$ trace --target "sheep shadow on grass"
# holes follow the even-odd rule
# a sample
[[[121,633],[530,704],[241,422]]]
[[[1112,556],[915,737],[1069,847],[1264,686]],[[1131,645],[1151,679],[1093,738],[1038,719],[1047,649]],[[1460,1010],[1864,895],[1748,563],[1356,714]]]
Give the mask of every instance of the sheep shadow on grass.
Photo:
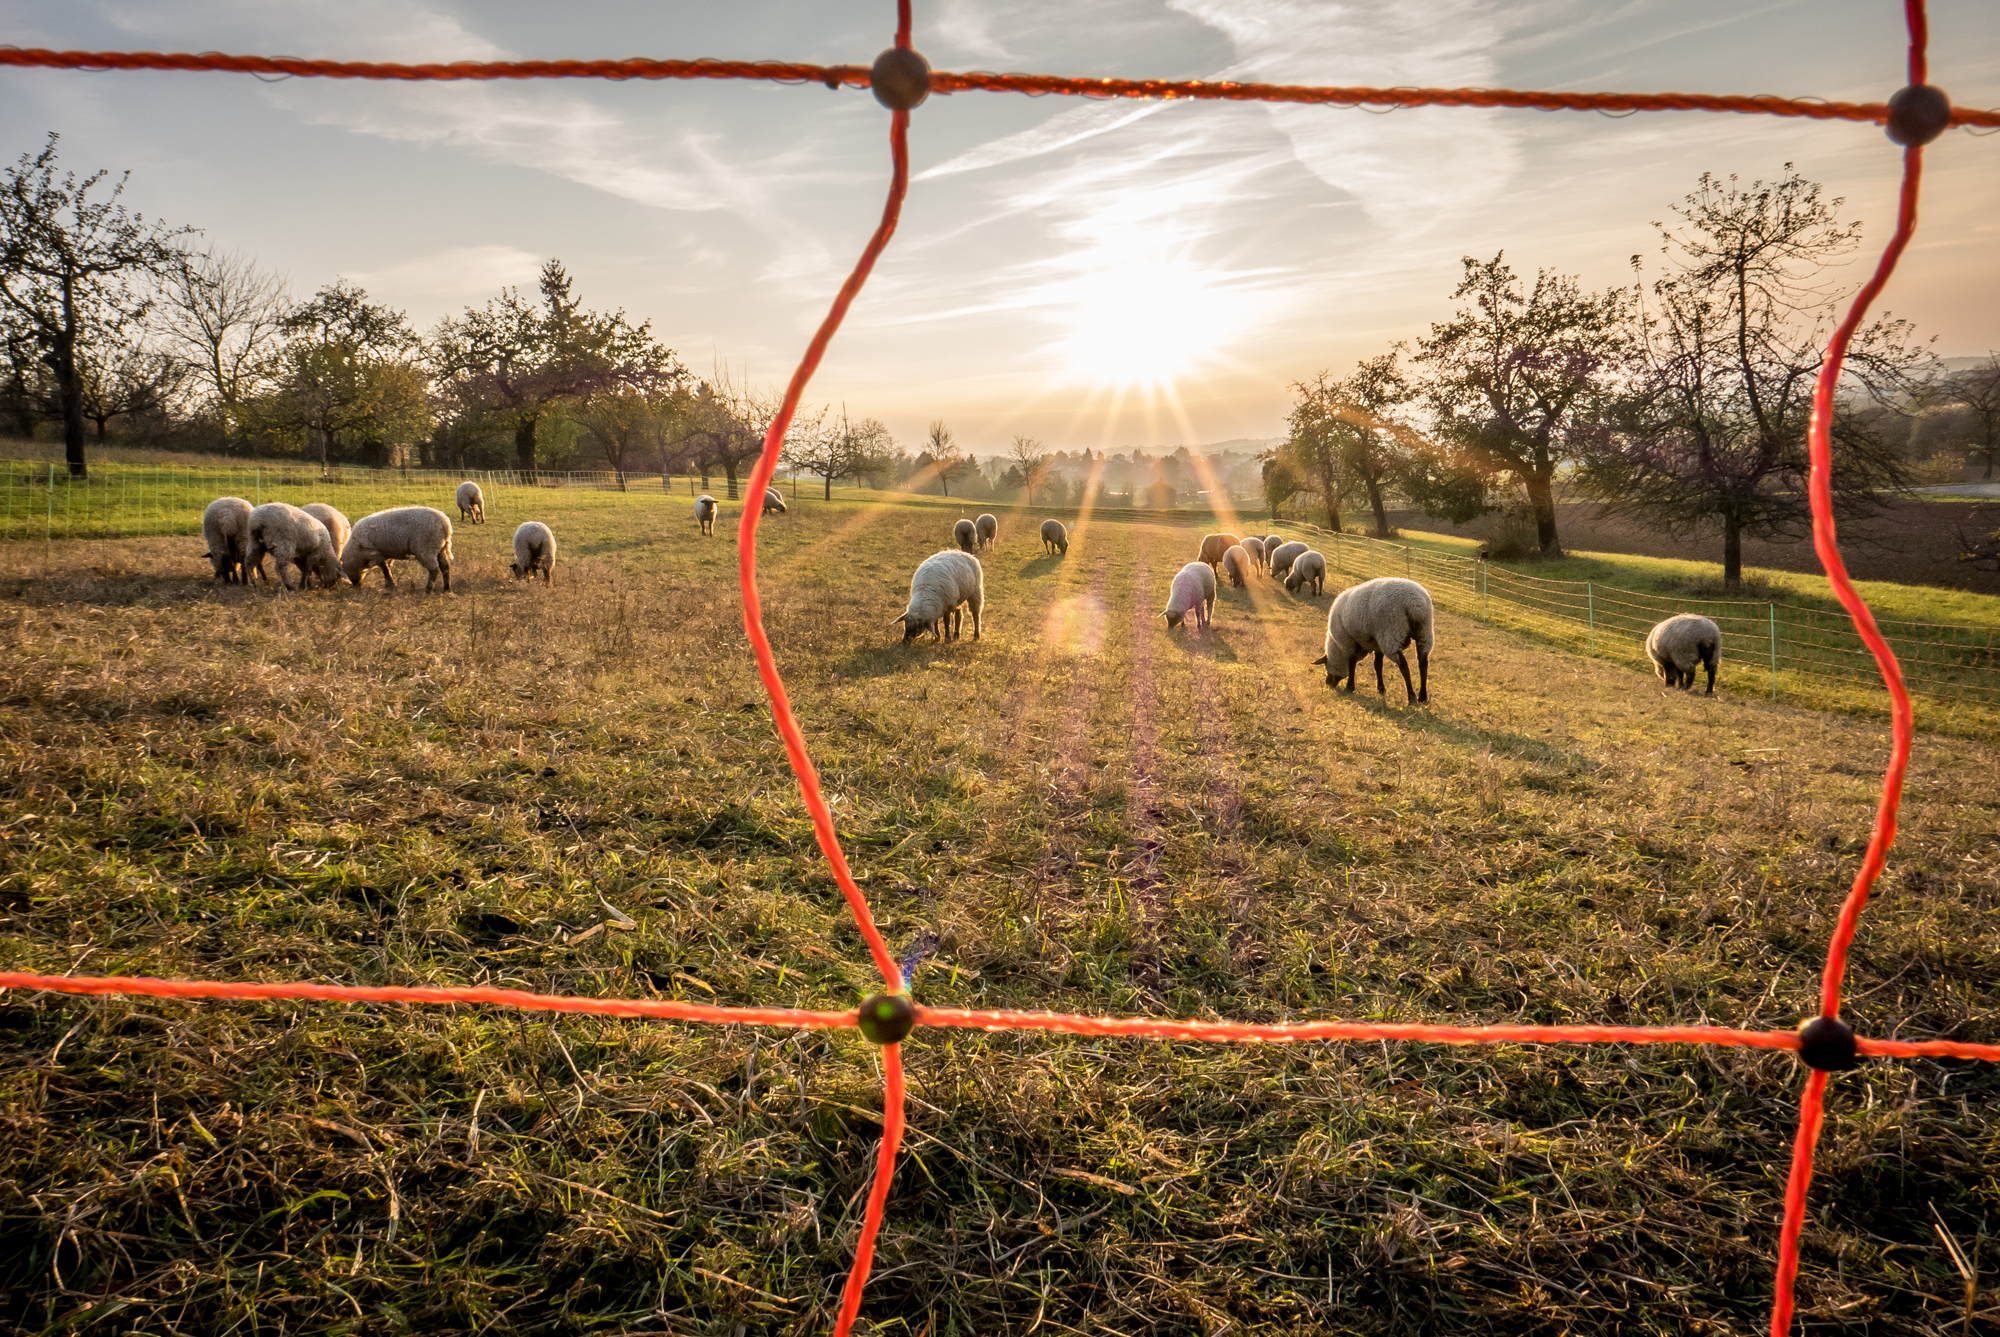
[[[898,640],[859,649],[834,665],[832,672],[836,678],[864,679],[888,678],[926,671],[941,656],[956,659],[962,652],[978,649],[978,643],[972,641],[968,630],[959,642],[934,642],[926,635],[908,644]]]
[[[1213,623],[1205,630],[1194,630],[1190,623],[1184,623],[1182,627],[1168,630],[1169,639],[1178,644],[1190,655],[1197,655],[1218,663],[1237,663],[1240,658],[1227,637],[1222,634]]]
[[[1541,739],[1503,730],[1487,728],[1435,713],[1435,701],[1407,706],[1401,694],[1400,675],[1391,672],[1393,665],[1384,665],[1391,692],[1386,700],[1365,686],[1355,694],[1353,703],[1415,731],[1426,733],[1470,751],[1490,750],[1495,754],[1544,765],[1562,765],[1574,759],[1573,752]],[[1336,694],[1344,698],[1348,695],[1343,687]]]
[[[1032,579],[1051,573],[1059,567],[1065,559],[1064,555],[1045,552],[1025,563],[1017,572],[1017,578]]]

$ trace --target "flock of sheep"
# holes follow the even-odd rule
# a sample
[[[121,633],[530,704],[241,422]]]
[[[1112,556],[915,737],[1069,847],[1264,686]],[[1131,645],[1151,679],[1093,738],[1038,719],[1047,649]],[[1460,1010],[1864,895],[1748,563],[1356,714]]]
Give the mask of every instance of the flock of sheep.
[[[1428,666],[1435,639],[1435,612],[1428,590],[1412,579],[1387,577],[1368,580],[1339,593],[1329,609],[1322,656],[1313,663],[1324,666],[1328,685],[1355,691],[1359,661],[1372,654],[1379,695],[1386,697],[1385,658],[1401,671],[1410,704],[1428,701]],[[1226,532],[1205,535],[1195,558],[1173,576],[1162,615],[1169,629],[1180,627],[1191,614],[1198,630],[1210,626],[1220,577],[1242,589],[1254,571],[1282,581],[1288,591],[1322,594],[1327,574],[1326,557],[1303,542],[1276,535],[1241,537]],[[979,638],[985,601],[982,568],[975,553],[990,549],[998,540],[998,517],[984,514],[953,524],[954,547],[928,556],[913,573],[907,610],[891,623],[903,625],[905,643],[928,631],[938,641],[959,636],[965,610],[972,614],[974,640]],[[1692,688],[1698,666],[1707,669],[1707,693],[1712,696],[1720,652],[1720,630],[1712,620],[1684,613],[1662,621],[1651,630],[1645,646],[1660,678],[1671,686]],[[1049,519],[1039,527],[1044,554],[1067,555],[1070,532],[1061,521]],[[1405,652],[1414,645],[1418,674],[1413,682]]]
[[[378,566],[393,589],[391,560],[415,560],[427,570],[426,593],[440,580],[450,592],[452,521],[441,509],[411,505],[376,512],[352,524],[332,505],[272,502],[257,506],[234,496],[211,501],[202,518],[207,550],[217,581],[248,584],[251,572],[264,581],[263,560],[269,554],[286,589],[295,589],[291,573],[330,588],[344,577],[358,587],[368,567]],[[1321,665],[1329,685],[1355,691],[1360,660],[1372,654],[1379,695],[1386,697],[1385,658],[1401,671],[1410,704],[1428,701],[1428,666],[1435,639],[1435,614],[1429,591],[1412,579],[1389,577],[1369,580],[1338,593],[1328,612]],[[1324,592],[1327,558],[1302,541],[1214,532],[1202,538],[1197,557],[1173,575],[1162,615],[1170,631],[1192,615],[1197,630],[1210,627],[1220,578],[1241,589],[1257,571],[1313,598]],[[969,610],[975,641],[981,636],[985,597],[982,567],[976,555],[998,543],[999,519],[987,513],[953,524],[953,547],[927,557],[913,573],[907,609],[891,624],[902,624],[905,643],[928,631],[936,641],[958,638]],[[1670,686],[1690,690],[1701,667],[1712,696],[1720,655],[1720,630],[1711,619],[1682,613],[1654,626],[1645,647],[1659,677]],[[557,543],[547,524],[528,520],[513,534],[513,577],[552,581]],[[484,500],[477,483],[460,483],[454,495],[462,523],[484,524]],[[1071,536],[1065,523],[1049,518],[1038,530],[1045,554],[1067,556]],[[701,533],[712,535],[719,503],[704,493],[695,502]],[[788,512],[776,489],[765,490],[763,514]],[[1414,682],[1405,653],[1414,645],[1418,671]]]
[[[452,521],[442,510],[425,506],[403,506],[375,512],[351,524],[337,508],[323,502],[297,507],[278,501],[255,506],[240,497],[221,497],[209,503],[203,514],[203,534],[216,581],[248,585],[251,575],[268,582],[262,566],[267,555],[273,559],[280,581],[288,591],[315,583],[329,589],[344,578],[359,587],[368,568],[379,566],[388,587],[396,586],[390,565],[393,560],[415,560],[427,571],[426,593],[433,590],[441,578],[446,593],[451,589]],[[513,576],[552,582],[557,546],[552,530],[540,521],[527,521],[513,533]],[[463,523],[484,524],[484,495],[476,482],[460,483],[454,497]],[[292,568],[300,573],[295,586]]]

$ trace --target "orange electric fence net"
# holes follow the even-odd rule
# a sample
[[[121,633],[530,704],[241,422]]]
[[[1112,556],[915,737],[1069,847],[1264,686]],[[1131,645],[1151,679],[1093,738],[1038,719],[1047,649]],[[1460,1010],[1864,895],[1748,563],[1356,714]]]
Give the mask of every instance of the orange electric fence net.
[[[1482,106],[1607,112],[1698,110],[1877,123],[1904,149],[1901,189],[1894,234],[1830,343],[1815,389],[1810,430],[1814,546],[1839,599],[1877,664],[1891,702],[1892,745],[1870,841],[1836,924],[1824,964],[1820,1013],[1794,1031],[1688,1026],[1460,1026],[1329,1021],[1269,1025],[934,1008],[916,1004],[852,874],[763,627],[754,548],[761,508],[745,506],[739,528],[739,570],[748,636],[820,847],[884,978],[885,990],[849,1013],[545,995],[498,988],[377,987],[0,973],[0,987],[94,995],[486,1005],[552,1012],[795,1028],[856,1028],[883,1049],[884,1117],[876,1169],[834,1332],[845,1337],[857,1319],[905,1123],[900,1041],[918,1026],[1242,1043],[1356,1040],[1468,1044],[1703,1044],[1793,1051],[1808,1067],[1781,1223],[1771,1320],[1774,1337],[1790,1331],[1799,1244],[1829,1075],[1866,1057],[2000,1060],[2000,1046],[1944,1041],[1892,1041],[1858,1036],[1839,1018],[1848,951],[1894,835],[1913,734],[1911,702],[1896,658],[1848,575],[1837,545],[1831,505],[1830,416],[1848,342],[1887,282],[1915,230],[1924,145],[1951,127],[2000,129],[2000,112],[1959,109],[1928,82],[1926,0],[1904,0],[1909,39],[1906,86],[1885,103],[1677,94],[1572,94],[1509,90],[1310,87],[1224,82],[1097,79],[932,71],[911,46],[911,0],[899,0],[895,43],[870,67],[792,63],[652,60],[481,62],[412,65],[226,55],[0,49],[0,65],[91,70],[226,71],[278,76],[417,81],[571,78],[628,79],[746,79],[867,88],[890,110],[891,183],[882,219],[794,371],[748,487],[754,497],[770,484],[790,419],[831,340],[894,232],[907,188],[909,113],[932,92],[1007,91],[1046,95],[1281,102],[1353,107]]]

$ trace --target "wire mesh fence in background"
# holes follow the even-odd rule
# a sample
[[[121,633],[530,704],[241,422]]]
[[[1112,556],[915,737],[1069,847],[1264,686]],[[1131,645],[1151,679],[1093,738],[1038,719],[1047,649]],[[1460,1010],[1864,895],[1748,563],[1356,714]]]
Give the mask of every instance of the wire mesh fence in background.
[[[1731,688],[1825,708],[1879,713],[1885,708],[1872,659],[1845,613],[1773,601],[1717,600],[1637,591],[1594,582],[1544,579],[1482,561],[1295,523],[1326,553],[1330,569],[1350,582],[1384,576],[1406,576],[1424,584],[1440,607],[1588,655],[1611,658],[1652,672],[1643,644],[1652,625],[1679,612],[1713,619],[1723,632],[1723,673]],[[2000,733],[2000,628],[1877,619],[1901,663],[1908,687],[1921,696],[1919,723],[1981,734]]]

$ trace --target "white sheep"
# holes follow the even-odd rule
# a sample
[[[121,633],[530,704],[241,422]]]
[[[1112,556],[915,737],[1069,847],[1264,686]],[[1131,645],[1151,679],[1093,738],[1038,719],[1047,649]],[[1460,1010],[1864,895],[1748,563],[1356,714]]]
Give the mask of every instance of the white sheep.
[[[1243,539],[1241,543],[1255,568],[1259,570],[1263,569],[1266,559],[1266,553],[1262,539],[1257,536],[1248,536]]]
[[[1281,543],[1271,554],[1270,563],[1270,573],[1275,578],[1285,576],[1295,560],[1309,550],[1309,545],[1300,541],[1295,540]]]
[[[342,571],[328,529],[316,518],[301,509],[278,501],[257,506],[249,516],[246,529],[245,568],[262,576],[262,560],[267,553],[273,557],[279,579],[287,590],[304,587],[314,580],[329,588],[338,583]],[[300,584],[294,587],[289,569],[295,565],[300,573]]]
[[[976,519],[976,529],[979,546],[982,550],[991,548],[997,541],[997,517],[989,513],[983,513]]]
[[[1322,593],[1327,569],[1324,555],[1315,550],[1308,549],[1292,560],[1284,584],[1288,591],[1295,592],[1305,585],[1310,585],[1310,595],[1316,596]]]
[[[781,514],[788,513],[788,508],[781,494],[774,488],[767,488],[765,494],[761,513],[765,515],[775,512]]]
[[[980,639],[984,598],[983,570],[977,558],[962,550],[946,549],[926,558],[912,575],[909,602],[905,613],[891,621],[903,624],[905,644],[927,630],[939,641],[958,638],[962,629],[963,608],[970,608],[974,626],[974,640]]]
[[[208,556],[212,564],[215,579],[224,583],[247,583],[247,573],[243,565],[249,517],[254,509],[250,501],[231,496],[214,499],[204,510],[202,525]]]
[[[514,558],[511,568],[514,577],[531,579],[539,569],[546,584],[551,584],[557,549],[556,539],[548,526],[542,522],[530,520],[519,525],[512,538]]]
[[[1669,686],[1689,690],[1693,687],[1697,666],[1705,667],[1707,675],[1706,695],[1713,695],[1719,661],[1721,637],[1718,625],[1708,618],[1690,614],[1682,614],[1665,619],[1650,630],[1645,643],[1646,652],[1655,666],[1657,675]]]
[[[445,592],[450,593],[450,569],[453,558],[451,521],[445,513],[432,507],[406,506],[372,513],[354,524],[339,562],[348,579],[358,587],[368,567],[379,565],[389,588],[396,586],[389,564],[391,560],[414,559],[427,570],[426,594],[432,590],[441,573]]]
[[[1212,570],[1219,571],[1223,556],[1230,547],[1240,546],[1241,540],[1237,535],[1226,533],[1212,533],[1204,537],[1200,545],[1197,560],[1210,566]]]
[[[1249,553],[1240,543],[1232,546],[1224,552],[1221,565],[1233,588],[1243,588],[1246,584],[1252,560]]]
[[[696,499],[696,512],[701,534],[712,535],[718,505],[716,499],[711,495],[704,493]]]
[[[350,522],[337,508],[325,503],[309,503],[301,509],[321,522],[327,529],[336,555],[343,551],[351,528]]]
[[[1278,549],[1286,541],[1282,535],[1272,533],[1264,536],[1262,542],[1265,562],[1267,567]]]
[[[1040,536],[1044,546],[1045,554],[1052,553],[1066,555],[1069,537],[1068,528],[1060,521],[1052,519],[1043,522],[1040,528]]]
[[[1355,691],[1357,666],[1363,655],[1373,652],[1379,693],[1386,697],[1383,675],[1383,655],[1391,657],[1402,672],[1411,703],[1427,702],[1428,661],[1434,641],[1434,608],[1428,592],[1417,582],[1402,578],[1390,577],[1369,580],[1339,593],[1329,610],[1324,653],[1314,664],[1325,666],[1328,686],[1338,687],[1344,677],[1350,695]],[[1420,681],[1413,685],[1404,650],[1414,641],[1417,651]]]
[[[959,550],[968,553],[974,552],[978,544],[976,528],[972,520],[961,518],[953,526],[953,539]]]
[[[461,521],[481,525],[484,521],[483,492],[476,482],[468,480],[460,483],[455,492],[456,503],[461,513]]]
[[[1173,577],[1168,604],[1162,615],[1169,629],[1180,626],[1188,613],[1194,613],[1197,628],[1209,627],[1217,591],[1217,582],[1214,570],[1204,562],[1196,561],[1187,564]]]

